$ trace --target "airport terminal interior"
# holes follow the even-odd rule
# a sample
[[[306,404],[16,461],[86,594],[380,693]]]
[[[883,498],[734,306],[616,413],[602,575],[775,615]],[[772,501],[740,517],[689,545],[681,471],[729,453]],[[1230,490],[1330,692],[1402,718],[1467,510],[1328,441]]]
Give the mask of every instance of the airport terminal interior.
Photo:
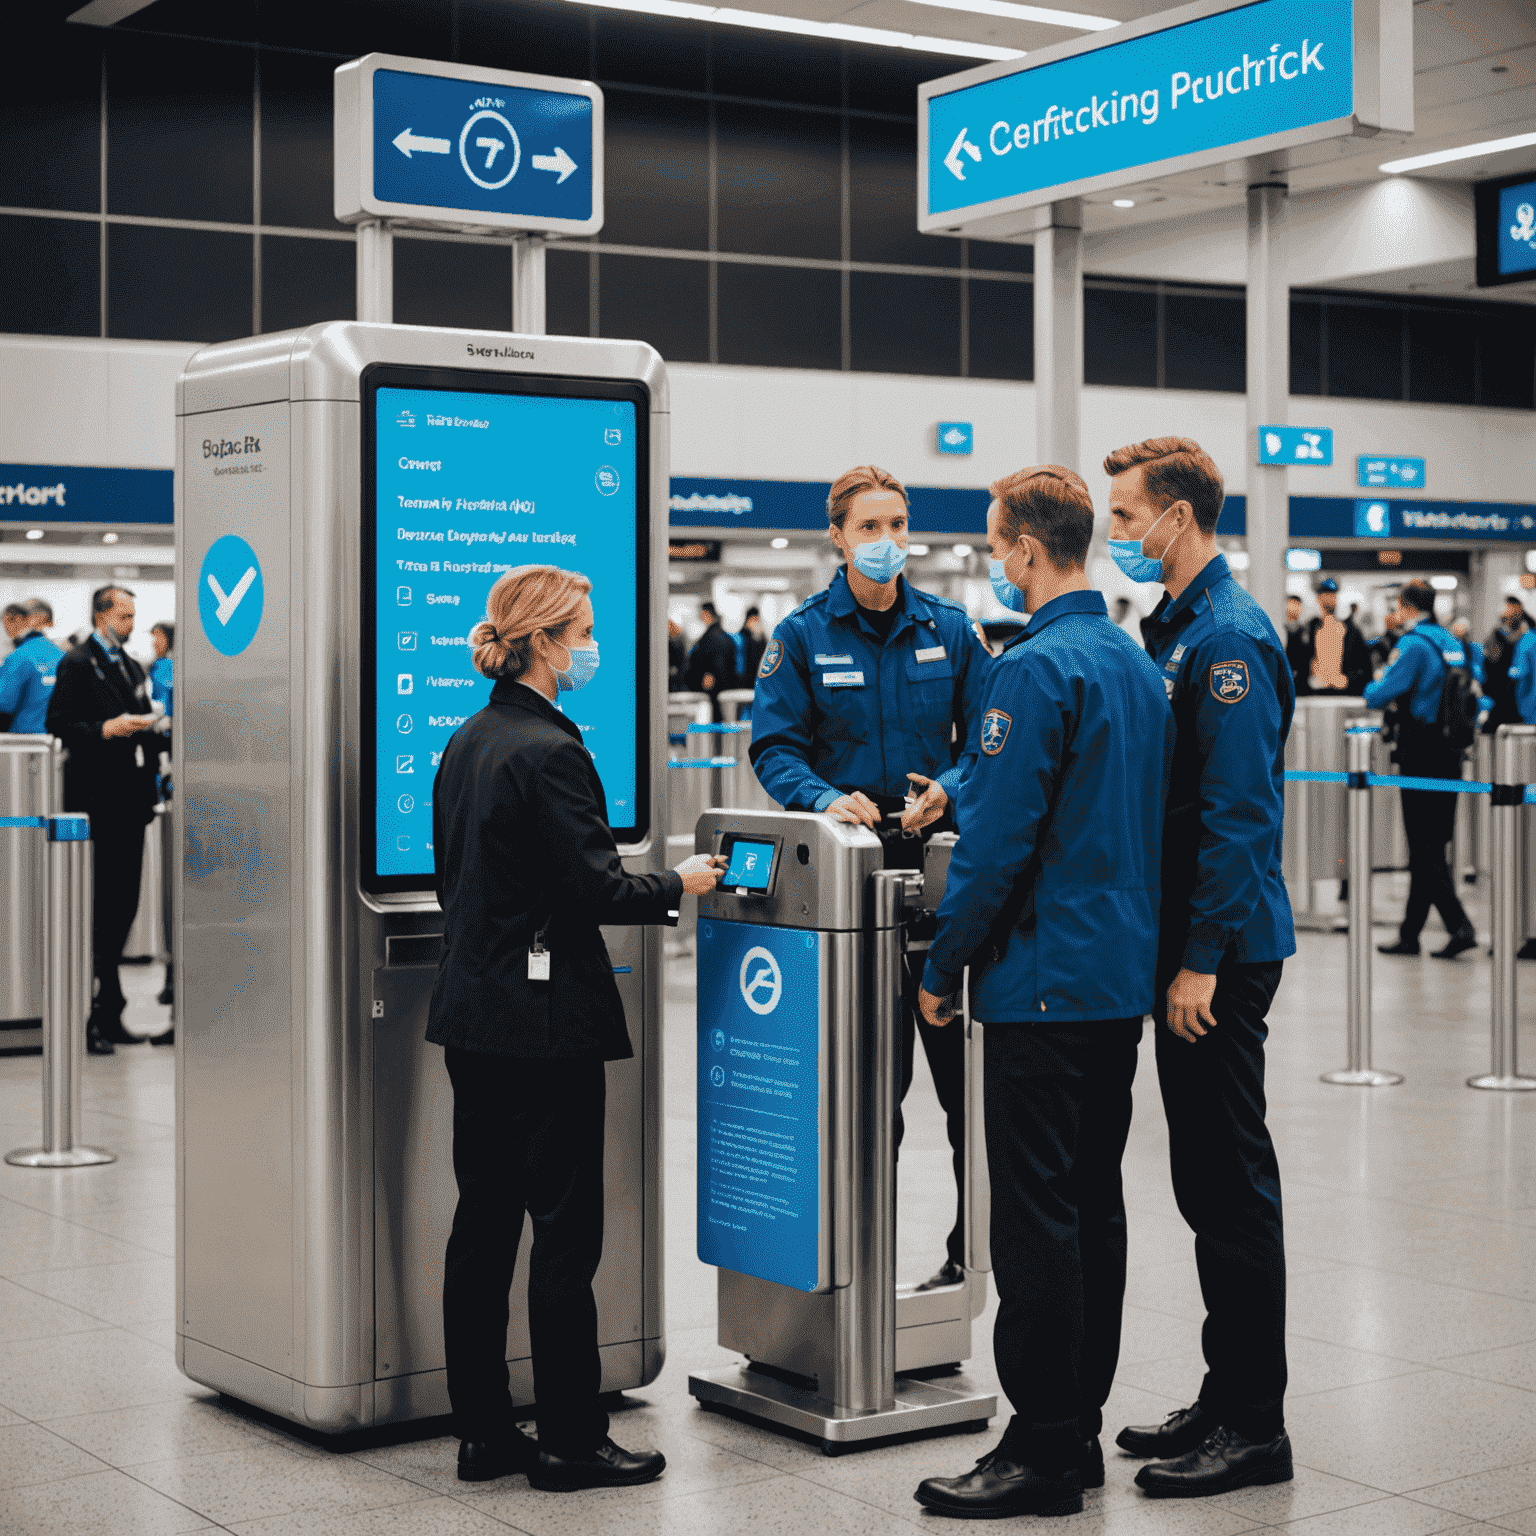
[[[999,1031],[1035,1028],[960,1008],[944,1067],[900,1037],[974,821],[902,841],[772,797],[752,763],[800,646],[850,760],[885,760],[886,716],[835,714],[874,692],[915,742],[934,672],[990,667],[1031,625],[987,547],[993,482],[1038,462],[1081,474],[1095,511],[1084,571],[1115,625],[1141,645],[1173,557],[1116,535],[1106,454],[1147,438],[1196,439],[1224,481],[1213,547],[1284,653],[1295,699],[1270,842],[1296,932],[1257,1052],[1283,1199],[1289,1476],[1153,1498],[1116,1436],[1196,1403],[1213,1346],[1192,1228],[1175,1196],[1153,1016],[1142,1020],[1123,1173],[1129,1251],[1120,1351],[1103,1419],[1104,1484],[1071,1473],[1064,1507],[968,1511],[1090,1536],[1536,1534],[1536,879],[1536,4],[1522,0],[774,0],[38,0],[13,22],[0,126],[0,1149],[0,1362],[0,1536],[653,1536],[889,1536],[958,1511],[913,1497],[926,1478],[986,1477],[1012,1413],[995,1346],[1001,1231],[981,1107]],[[466,640],[505,571],[544,561],[588,575],[602,665],[554,701],[591,757],[629,874],[717,856],[723,881],[662,923],[602,928],[634,1054],[607,1062],[603,1250],[595,1281],[602,1401],[619,1447],[665,1454],[666,1471],[634,1486],[536,1487],[522,1471],[468,1481],[449,1399],[442,1289],[456,1199],[454,1090],[426,1023],[447,953],[435,874],[434,774],[491,693]],[[957,628],[869,681],[802,604],[884,579],[827,520],[833,482],[870,464],[905,487],[904,598]],[[1438,654],[1478,703],[1436,793],[1397,759],[1367,691],[1401,661],[1405,616],[1446,630]],[[96,745],[45,708],[107,665],[145,714],[100,792],[83,788]],[[1400,927],[1424,858],[1404,774],[1445,811],[1444,877],[1467,922]],[[1027,730],[980,693],[943,728],[933,769],[1006,762]],[[520,1427],[537,1438],[523,1232],[505,1357]],[[1112,933],[1059,962],[1111,973],[1131,955]],[[1268,683],[1214,654],[1209,699]],[[550,975],[539,931],[526,985]]]

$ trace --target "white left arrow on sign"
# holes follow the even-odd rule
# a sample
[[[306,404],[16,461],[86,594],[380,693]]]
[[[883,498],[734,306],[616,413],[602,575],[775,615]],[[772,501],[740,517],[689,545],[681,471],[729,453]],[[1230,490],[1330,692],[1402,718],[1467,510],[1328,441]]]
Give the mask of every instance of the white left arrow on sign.
[[[415,135],[410,128],[406,128],[391,141],[408,159],[414,151],[437,154],[448,154],[451,150],[450,140]]]
[[[978,164],[982,157],[980,149],[967,140],[968,129],[962,128],[943,162],[955,177],[961,181],[965,180],[964,168],[959,156],[962,151]]]
[[[561,147],[556,146],[553,155],[532,155],[532,164],[535,169],[554,172],[558,172],[557,185],[563,183],[579,166]]]

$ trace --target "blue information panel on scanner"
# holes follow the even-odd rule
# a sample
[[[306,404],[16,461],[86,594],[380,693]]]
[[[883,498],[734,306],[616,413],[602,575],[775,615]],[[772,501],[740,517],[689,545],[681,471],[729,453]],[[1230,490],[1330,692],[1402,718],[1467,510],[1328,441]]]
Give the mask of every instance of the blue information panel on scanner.
[[[395,368],[371,376],[372,520],[365,528],[372,574],[365,633],[369,762],[365,770],[364,872],[372,890],[421,890],[433,877],[432,786],[444,749],[455,731],[488,701],[493,685],[472,666],[467,634],[484,615],[490,588],[504,571],[526,564],[550,564],[582,573],[591,581],[601,667],[586,688],[557,695],[556,706],[578,726],[607,792],[607,814],[619,842],[634,841],[644,831],[648,653],[640,643],[642,546],[648,535],[639,502],[646,412],[639,387],[571,380],[579,394],[551,395],[552,380],[530,379],[517,394],[467,388],[403,387],[389,381],[414,371]],[[591,398],[605,388],[634,398]]]
[[[697,1249],[701,1262],[810,1293],[830,1284],[830,1257],[822,1252],[821,1008],[820,1003],[821,937],[816,932],[708,920],[698,926]],[[749,851],[758,845],[743,841],[735,849]]]

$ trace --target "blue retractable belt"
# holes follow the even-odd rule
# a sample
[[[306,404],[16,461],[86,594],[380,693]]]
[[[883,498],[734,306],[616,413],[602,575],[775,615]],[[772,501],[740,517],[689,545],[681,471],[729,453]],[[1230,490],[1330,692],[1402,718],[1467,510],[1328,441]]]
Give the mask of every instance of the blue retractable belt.
[[[750,724],[743,722],[725,722],[721,723],[690,723],[687,728],[687,734],[739,734],[750,730]]]
[[[42,829],[45,824],[44,819],[40,817],[22,816],[0,816],[0,829],[8,829],[25,828]]]
[[[1487,782],[1412,776],[1366,774],[1365,779],[1368,786],[1460,794],[1491,794],[1495,786]],[[1286,770],[1284,776],[1286,782],[1350,783],[1350,774],[1339,771]],[[1536,785],[1525,788],[1526,803],[1536,803]]]
[[[695,769],[702,768],[727,768],[736,766],[737,758],[733,756],[715,756],[708,758],[669,758],[667,766],[671,768]]]
[[[48,834],[49,841],[58,842],[83,842],[90,841],[90,821],[88,816],[83,814],[62,814],[47,818]]]

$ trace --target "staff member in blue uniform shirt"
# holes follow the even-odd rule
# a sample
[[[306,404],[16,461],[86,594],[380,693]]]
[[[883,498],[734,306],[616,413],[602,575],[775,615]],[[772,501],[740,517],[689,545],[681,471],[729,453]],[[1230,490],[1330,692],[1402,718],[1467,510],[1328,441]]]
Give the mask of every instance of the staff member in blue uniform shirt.
[[[1279,1170],[1264,1114],[1266,1016],[1296,941],[1281,869],[1284,748],[1294,708],[1294,684],[1283,645],[1268,617],[1233,578],[1213,539],[1224,498],[1223,478],[1211,458],[1191,439],[1164,436],[1115,451],[1103,463],[1111,477],[1112,557],[1131,580],[1160,580],[1167,593],[1142,628],[1148,650],[1160,669],[1178,730],[1164,829],[1155,1053],[1169,1131],[1172,1181],[1179,1209],[1192,1230],[1206,1318],[1202,1341],[1208,1370],[1197,1401],[1159,1426],[1126,1428],[1116,1440],[1123,1450],[1163,1460],[1138,1472],[1137,1484],[1154,1496],[1197,1496],[1292,1478],[1292,1453],[1285,1427],[1285,1267]]]
[[[1084,565],[1094,522],[1089,492],[1075,472],[1041,465],[994,483],[988,518],[989,550],[1033,617],[994,667],[980,726],[978,759],[962,790],[962,827],[924,976],[921,1007],[931,1025],[948,1025],[964,967],[971,965],[971,1012],[985,1023],[985,1120],[992,1198],[992,1258],[999,1295],[993,1354],[1015,1414],[997,1449],[966,1476],[923,1482],[915,1497],[936,1513],[973,1518],[1080,1511],[1083,1486],[1103,1486],[1102,1412],[1117,1364],[1126,1266],[1126,1223],[1120,1176],[1142,1020],[1153,1002],[1162,810],[1174,732],[1156,667],[1131,637],[1110,622],[1102,594],[1089,590]]]
[[[974,758],[982,685],[992,661],[961,605],[912,588],[902,577],[909,541],[908,495],[896,477],[873,465],[847,471],[832,485],[828,500],[829,538],[848,563],[826,590],[811,597],[778,625],[759,664],[753,704],[752,764],[767,794],[788,809],[825,811],[840,820],[870,826],[882,838],[886,868],[921,867],[923,836],[946,827],[962,776]],[[915,1020],[916,980],[907,970],[900,1098],[911,1084],[915,1028],[920,1031],[953,1149],[958,1211],[943,1265],[926,1285],[952,1284],[962,1280],[964,1119],[963,1047],[957,1030],[944,1035]],[[923,938],[920,928],[909,924],[909,937]]]
[[[0,731],[28,734],[44,733],[48,706],[56,681],[57,665],[63,653],[43,632],[54,622],[52,608],[43,599],[33,599],[18,606],[25,625],[15,637],[15,648],[0,666]]]
[[[1426,582],[1411,582],[1399,591],[1397,607],[1403,633],[1385,674],[1365,690],[1365,704],[1375,710],[1399,699],[1396,759],[1404,776],[1456,779],[1460,778],[1462,749],[1446,745],[1436,724],[1444,682],[1451,667],[1468,667],[1468,657],[1460,641],[1432,619],[1434,591]],[[1377,947],[1385,955],[1417,955],[1420,951],[1419,937],[1432,905],[1439,913],[1450,939],[1434,956],[1449,959],[1476,947],[1476,934],[1457,896],[1445,851],[1454,831],[1456,796],[1448,792],[1400,790],[1403,820],[1409,848],[1410,889],[1397,943]]]

